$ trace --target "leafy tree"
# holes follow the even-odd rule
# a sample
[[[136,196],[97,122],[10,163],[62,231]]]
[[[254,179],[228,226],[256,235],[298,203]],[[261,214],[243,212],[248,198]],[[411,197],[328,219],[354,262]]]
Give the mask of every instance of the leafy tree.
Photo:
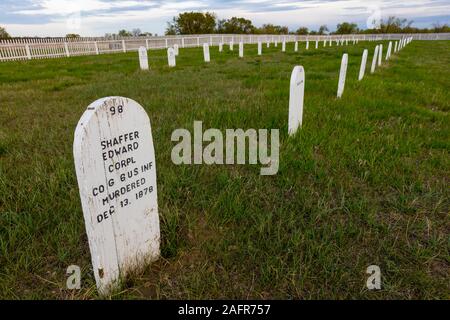
[[[405,32],[404,29],[411,28],[413,21],[409,21],[406,19],[402,19],[394,16],[390,16],[387,20],[382,20],[380,24],[380,32],[383,33],[398,33]]]
[[[231,19],[225,20],[219,20],[217,29],[218,33],[233,34],[250,34],[255,33],[256,28],[253,26],[252,21],[249,20],[244,18],[232,17]]]
[[[140,29],[138,28],[134,28],[136,29],[133,29],[131,33],[133,37],[139,37],[142,33]]]
[[[175,25],[172,23],[168,22],[167,25],[166,32],[165,30],[165,35],[176,35],[177,33],[177,31]]]
[[[80,35],[78,34],[68,34],[67,33],[66,38],[73,38],[71,39],[76,38],[80,38]]]
[[[288,27],[283,26],[279,26],[271,24],[265,24],[260,28],[259,28],[257,33],[264,34],[277,34],[275,35],[284,34],[288,34],[289,32]]]
[[[435,23],[434,25],[433,23],[433,28],[432,32],[439,33],[450,33],[450,27],[446,24],[442,25],[439,23]]]
[[[352,34],[357,33],[359,29],[358,28],[356,23],[352,23],[344,22],[337,25],[337,29],[335,33],[338,34]]]
[[[318,33],[319,35],[323,35],[327,33],[329,31],[327,26],[325,25],[321,25],[323,26],[320,26]]]
[[[129,37],[133,35],[128,31],[123,29],[122,31],[121,29],[118,33],[118,36],[123,37]]]
[[[206,13],[196,12],[186,12],[180,14],[176,17],[173,18],[173,22],[169,24],[168,28],[166,29],[166,33],[175,34],[210,34],[215,32],[216,24],[216,18],[215,14],[207,12]]]
[[[298,35],[308,35],[309,33],[309,29],[306,27],[300,27],[295,33]]]
[[[1,27],[0,28],[0,38],[10,38],[10,36],[6,30],[5,28]]]

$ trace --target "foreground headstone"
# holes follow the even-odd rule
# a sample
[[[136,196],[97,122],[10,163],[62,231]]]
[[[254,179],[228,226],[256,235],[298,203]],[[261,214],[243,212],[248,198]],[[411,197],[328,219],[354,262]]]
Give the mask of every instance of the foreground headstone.
[[[305,76],[304,68],[301,66],[296,66],[293,70],[291,75],[290,84],[289,114],[288,129],[289,135],[294,135],[297,131],[300,126],[301,129],[303,116],[304,98]]]
[[[358,80],[360,81],[364,78],[366,66],[367,65],[368,51],[366,48],[363,53],[360,69]]]
[[[374,54],[371,67],[371,73],[374,73],[376,68],[378,57],[379,46],[377,45],[375,48]]]
[[[160,229],[158,212],[155,155],[150,122],[147,114],[141,106],[131,99],[120,97],[108,97],[93,102],[87,109],[81,118],[75,131],[74,146],[74,156],[77,178],[95,278],[99,294],[105,295],[116,289],[121,279],[134,270],[142,269],[146,264],[158,259],[160,251]]]
[[[176,56],[180,55],[179,54],[179,48],[178,44],[175,44],[173,47],[175,55]]]
[[[260,40],[258,43],[258,55],[261,56],[262,54],[262,43]]]
[[[240,42],[239,45],[239,57],[242,58],[244,57],[244,46],[243,42]]]
[[[203,45],[204,61],[208,63],[210,62],[210,54],[209,47],[208,43],[204,43]]]
[[[386,60],[389,60],[391,55],[392,49],[392,41],[390,41],[388,47],[388,49],[386,55]]]
[[[175,67],[176,65],[176,57],[175,50],[172,48],[168,48],[167,52],[168,58],[168,63],[169,67]]]
[[[148,57],[147,53],[147,49],[143,46],[139,48],[138,53],[139,51],[139,55],[140,69],[143,70],[149,70]]]
[[[339,79],[337,94],[337,98],[341,98],[344,91],[346,79],[347,70],[348,62],[348,54],[344,54],[341,61],[341,65]]]

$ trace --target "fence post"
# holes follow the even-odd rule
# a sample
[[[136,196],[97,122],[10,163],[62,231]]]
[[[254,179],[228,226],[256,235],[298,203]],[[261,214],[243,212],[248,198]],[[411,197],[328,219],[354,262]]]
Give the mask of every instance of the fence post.
[[[126,45],[125,40],[122,40],[122,44],[123,52],[126,53]]]
[[[27,57],[30,61],[31,59],[31,53],[30,48],[28,44],[27,43],[25,47],[26,51]]]
[[[197,37],[197,46],[200,47],[200,37]]]
[[[185,48],[185,40],[183,36],[182,39],[182,48]]]
[[[70,51],[69,53],[68,43],[66,42],[64,42],[65,52],[67,57],[70,57]]]
[[[97,41],[94,42],[96,54],[99,55],[99,50]]]

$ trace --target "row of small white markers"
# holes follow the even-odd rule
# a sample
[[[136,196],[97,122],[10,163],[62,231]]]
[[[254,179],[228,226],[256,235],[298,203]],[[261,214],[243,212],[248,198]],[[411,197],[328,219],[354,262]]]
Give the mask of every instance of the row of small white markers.
[[[294,135],[298,129],[302,127],[303,118],[304,98],[305,74],[303,66],[296,66],[291,74],[290,89],[289,112],[289,121],[288,130],[290,135]],[[344,54],[342,58],[340,70],[337,94],[337,98],[341,98],[344,91],[345,86],[348,62],[348,54]],[[383,52],[383,45],[381,44],[376,46],[372,62],[371,73],[374,73],[377,65],[381,67]],[[367,62],[368,52],[366,48],[363,53],[361,65],[358,80],[361,81],[364,77]],[[405,38],[395,42],[394,52],[396,53],[403,49],[408,44],[412,42],[412,37],[410,38]],[[393,43],[392,40],[389,44],[385,59],[389,60],[391,56]]]
[[[174,46],[167,49],[168,63],[169,67],[176,67],[176,58],[179,54],[179,47],[176,43]],[[145,47],[139,47],[139,54],[140,68],[143,70],[148,70],[149,68],[147,50]],[[211,61],[210,56],[210,48],[208,43],[203,43],[203,52],[204,60],[207,64]],[[349,40],[347,39],[340,39],[336,41],[336,45],[338,46],[349,45]],[[239,57],[242,58],[244,57],[244,43],[239,41]],[[258,43],[258,55],[262,55],[263,49],[263,44],[260,40]],[[327,45],[332,46],[333,40],[323,40],[323,46],[326,47]],[[298,53],[299,47],[298,40],[294,44],[294,51]],[[286,41],[282,41],[282,52],[286,52]],[[230,41],[229,46],[229,50],[234,52],[234,43]],[[219,52],[223,52],[224,43],[219,43]],[[317,39],[315,42],[315,48],[318,49],[319,47],[319,42]],[[267,41],[266,44],[267,48],[270,48],[271,41]],[[309,50],[309,41],[306,41],[306,50]],[[275,41],[273,46],[278,47],[278,41]],[[353,44],[357,44],[359,40],[353,40]]]
[[[101,295],[109,294],[127,274],[158,258],[160,254],[160,228],[157,199],[157,189],[155,155],[150,120],[143,107],[131,99],[122,97],[107,97],[96,101],[87,107],[76,128],[73,151],[81,201],[90,250],[94,274],[98,290]],[[289,135],[295,134],[302,125],[305,77],[305,72],[302,66],[296,66],[291,74],[289,109]],[[342,95],[348,57],[344,54],[339,87]],[[178,47],[168,49],[169,64],[174,66]],[[407,39],[395,44],[395,52],[402,49],[412,39]],[[148,59],[141,59],[141,66],[148,68]],[[376,57],[381,57],[382,48],[377,46]],[[364,68],[367,58],[367,49],[363,55]],[[209,48],[204,51],[209,59]],[[239,49],[243,53],[243,43]],[[392,46],[388,50],[389,58]]]

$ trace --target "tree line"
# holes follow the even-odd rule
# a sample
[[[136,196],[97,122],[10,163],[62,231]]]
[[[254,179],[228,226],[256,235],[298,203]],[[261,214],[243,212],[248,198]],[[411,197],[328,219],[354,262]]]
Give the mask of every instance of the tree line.
[[[373,34],[396,33],[441,33],[450,32],[450,27],[447,25],[434,24],[432,28],[425,28],[423,29],[412,27],[413,21],[392,16],[380,22],[378,28],[368,29],[360,29],[356,23],[344,22],[337,25],[336,31],[330,32],[327,25],[322,25],[316,30],[310,30],[306,27],[301,27],[296,30],[291,30],[286,26],[282,26],[270,24],[265,24],[261,27],[255,27],[251,20],[239,17],[233,17],[229,19],[218,19],[214,13],[208,12],[204,13],[200,12],[184,12],[173,18],[172,22],[167,22],[166,35],[203,34],[284,34],[311,35],[338,34]]]

